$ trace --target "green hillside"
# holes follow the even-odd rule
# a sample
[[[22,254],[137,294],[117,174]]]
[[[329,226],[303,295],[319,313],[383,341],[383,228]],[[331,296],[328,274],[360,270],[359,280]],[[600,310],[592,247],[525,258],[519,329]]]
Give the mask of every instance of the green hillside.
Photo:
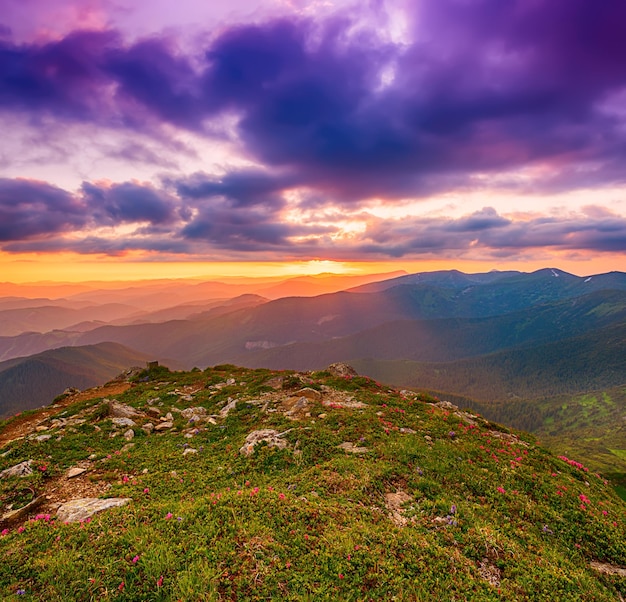
[[[32,420],[30,434],[22,419],[10,421],[0,431],[0,471],[31,460],[32,474],[0,478],[2,513],[37,499],[40,506],[15,519],[4,516],[0,540],[0,595],[3,599],[62,600],[495,600],[615,601],[626,595],[626,506],[606,482],[573,458],[558,458],[535,444],[531,438],[427,397],[386,388],[365,377],[354,376],[343,366],[316,373],[271,372],[225,366],[179,374],[160,369],[140,375],[132,388],[112,399],[84,399]],[[74,498],[120,499],[118,506],[71,523],[67,503]],[[18,427],[26,437],[15,440]]]
[[[96,345],[77,347],[67,347],[48,351],[32,356],[0,362],[0,418],[47,404],[54,397],[69,387],[83,389],[101,384],[111,379],[130,366],[139,364],[143,365],[150,357],[115,343],[101,343]]]

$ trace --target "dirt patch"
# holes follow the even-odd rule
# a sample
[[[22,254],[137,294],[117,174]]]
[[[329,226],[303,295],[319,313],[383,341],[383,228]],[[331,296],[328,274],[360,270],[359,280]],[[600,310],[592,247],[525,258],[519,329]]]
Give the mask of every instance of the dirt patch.
[[[622,577],[626,577],[626,568],[615,565],[594,561],[590,563],[591,568],[603,574],[612,575],[617,575]]]

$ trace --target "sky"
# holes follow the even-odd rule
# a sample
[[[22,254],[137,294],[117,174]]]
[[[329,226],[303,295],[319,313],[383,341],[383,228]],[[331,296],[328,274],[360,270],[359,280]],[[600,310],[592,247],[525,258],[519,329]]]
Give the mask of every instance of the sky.
[[[626,4],[621,0],[285,0],[149,0],[0,0],[0,280],[25,281],[224,275],[253,275],[456,268],[471,271],[557,267],[582,275],[626,268]]]

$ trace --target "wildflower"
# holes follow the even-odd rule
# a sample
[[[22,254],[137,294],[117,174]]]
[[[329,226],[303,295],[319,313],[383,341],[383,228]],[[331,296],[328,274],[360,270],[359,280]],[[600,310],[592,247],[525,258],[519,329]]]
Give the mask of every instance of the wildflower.
[[[287,569],[292,567],[290,566],[292,566],[290,562],[286,562],[285,566]]]
[[[119,584],[118,589],[120,592],[123,591],[124,587],[125,587],[125,583],[123,581]]]
[[[584,494],[580,494],[579,497],[579,498],[583,504],[588,503],[590,503],[589,497],[588,499]]]
[[[341,573],[339,573],[338,577],[340,578],[338,579],[342,579],[340,580],[344,579],[344,575]]]
[[[18,533],[22,533],[24,531],[24,527],[20,526],[21,527],[18,527],[17,531]]]
[[[17,589],[16,594],[17,595],[24,595],[26,594],[25,590],[20,588],[21,589]]]
[[[148,494],[149,492],[149,488],[147,487],[145,488],[144,488],[143,492],[144,494]]]
[[[166,520],[168,520],[172,518],[173,516],[174,515],[170,512],[168,512],[165,517]]]
[[[137,555],[134,557],[133,558],[131,562],[134,564],[136,564],[138,561],[140,557],[141,556]]]
[[[128,476],[126,475],[125,474],[122,478],[122,482],[125,483],[127,483],[129,480]]]
[[[163,583],[163,578],[162,574],[157,581],[156,585],[158,586],[156,587],[162,587]]]
[[[503,487],[499,486],[498,485],[497,490],[498,492],[502,494],[506,493],[506,491]]]
[[[280,500],[284,500],[285,498],[285,494],[281,492],[278,496]]]
[[[10,530],[5,528],[0,532],[0,536],[4,537],[4,536],[8,535],[10,531],[8,531]]]

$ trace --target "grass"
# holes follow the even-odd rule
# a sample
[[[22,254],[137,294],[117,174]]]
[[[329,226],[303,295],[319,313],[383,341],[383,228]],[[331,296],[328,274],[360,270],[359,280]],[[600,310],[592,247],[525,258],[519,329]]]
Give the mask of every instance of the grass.
[[[0,598],[8,600],[460,600],[613,600],[626,593],[626,578],[598,574],[589,566],[592,560],[626,566],[625,505],[605,480],[536,446],[531,437],[391,390],[365,378],[341,379],[324,372],[302,375],[243,369],[227,365],[200,372],[147,374],[117,400],[143,410],[150,404],[174,414],[176,431],[147,435],[138,427],[130,448],[101,411],[99,399],[63,410],[66,416],[85,416],[87,421],[42,444],[28,439],[11,444],[12,454],[0,458],[0,470],[27,458],[46,468],[26,478],[0,480],[0,498],[5,506],[27,486],[41,494],[71,466],[95,453],[89,477],[110,485],[105,497],[130,497],[131,504],[95,515],[90,522],[65,525],[46,514],[9,527],[0,540]],[[351,396],[368,406],[353,410],[311,401],[309,416],[293,422],[280,409],[280,402],[303,386],[315,388],[327,396]],[[281,450],[261,444],[250,457],[238,453],[247,434],[262,427],[284,432],[288,446]],[[189,425],[176,410],[200,405],[216,416],[229,398],[238,400],[236,407],[214,424]],[[411,497],[400,510],[406,526],[394,524],[384,496],[401,490]],[[348,454],[337,446],[346,440],[368,449],[360,454]],[[275,392],[266,382],[282,375],[286,388]],[[184,386],[194,390],[192,402],[183,400]],[[182,455],[188,446],[198,453]]]

